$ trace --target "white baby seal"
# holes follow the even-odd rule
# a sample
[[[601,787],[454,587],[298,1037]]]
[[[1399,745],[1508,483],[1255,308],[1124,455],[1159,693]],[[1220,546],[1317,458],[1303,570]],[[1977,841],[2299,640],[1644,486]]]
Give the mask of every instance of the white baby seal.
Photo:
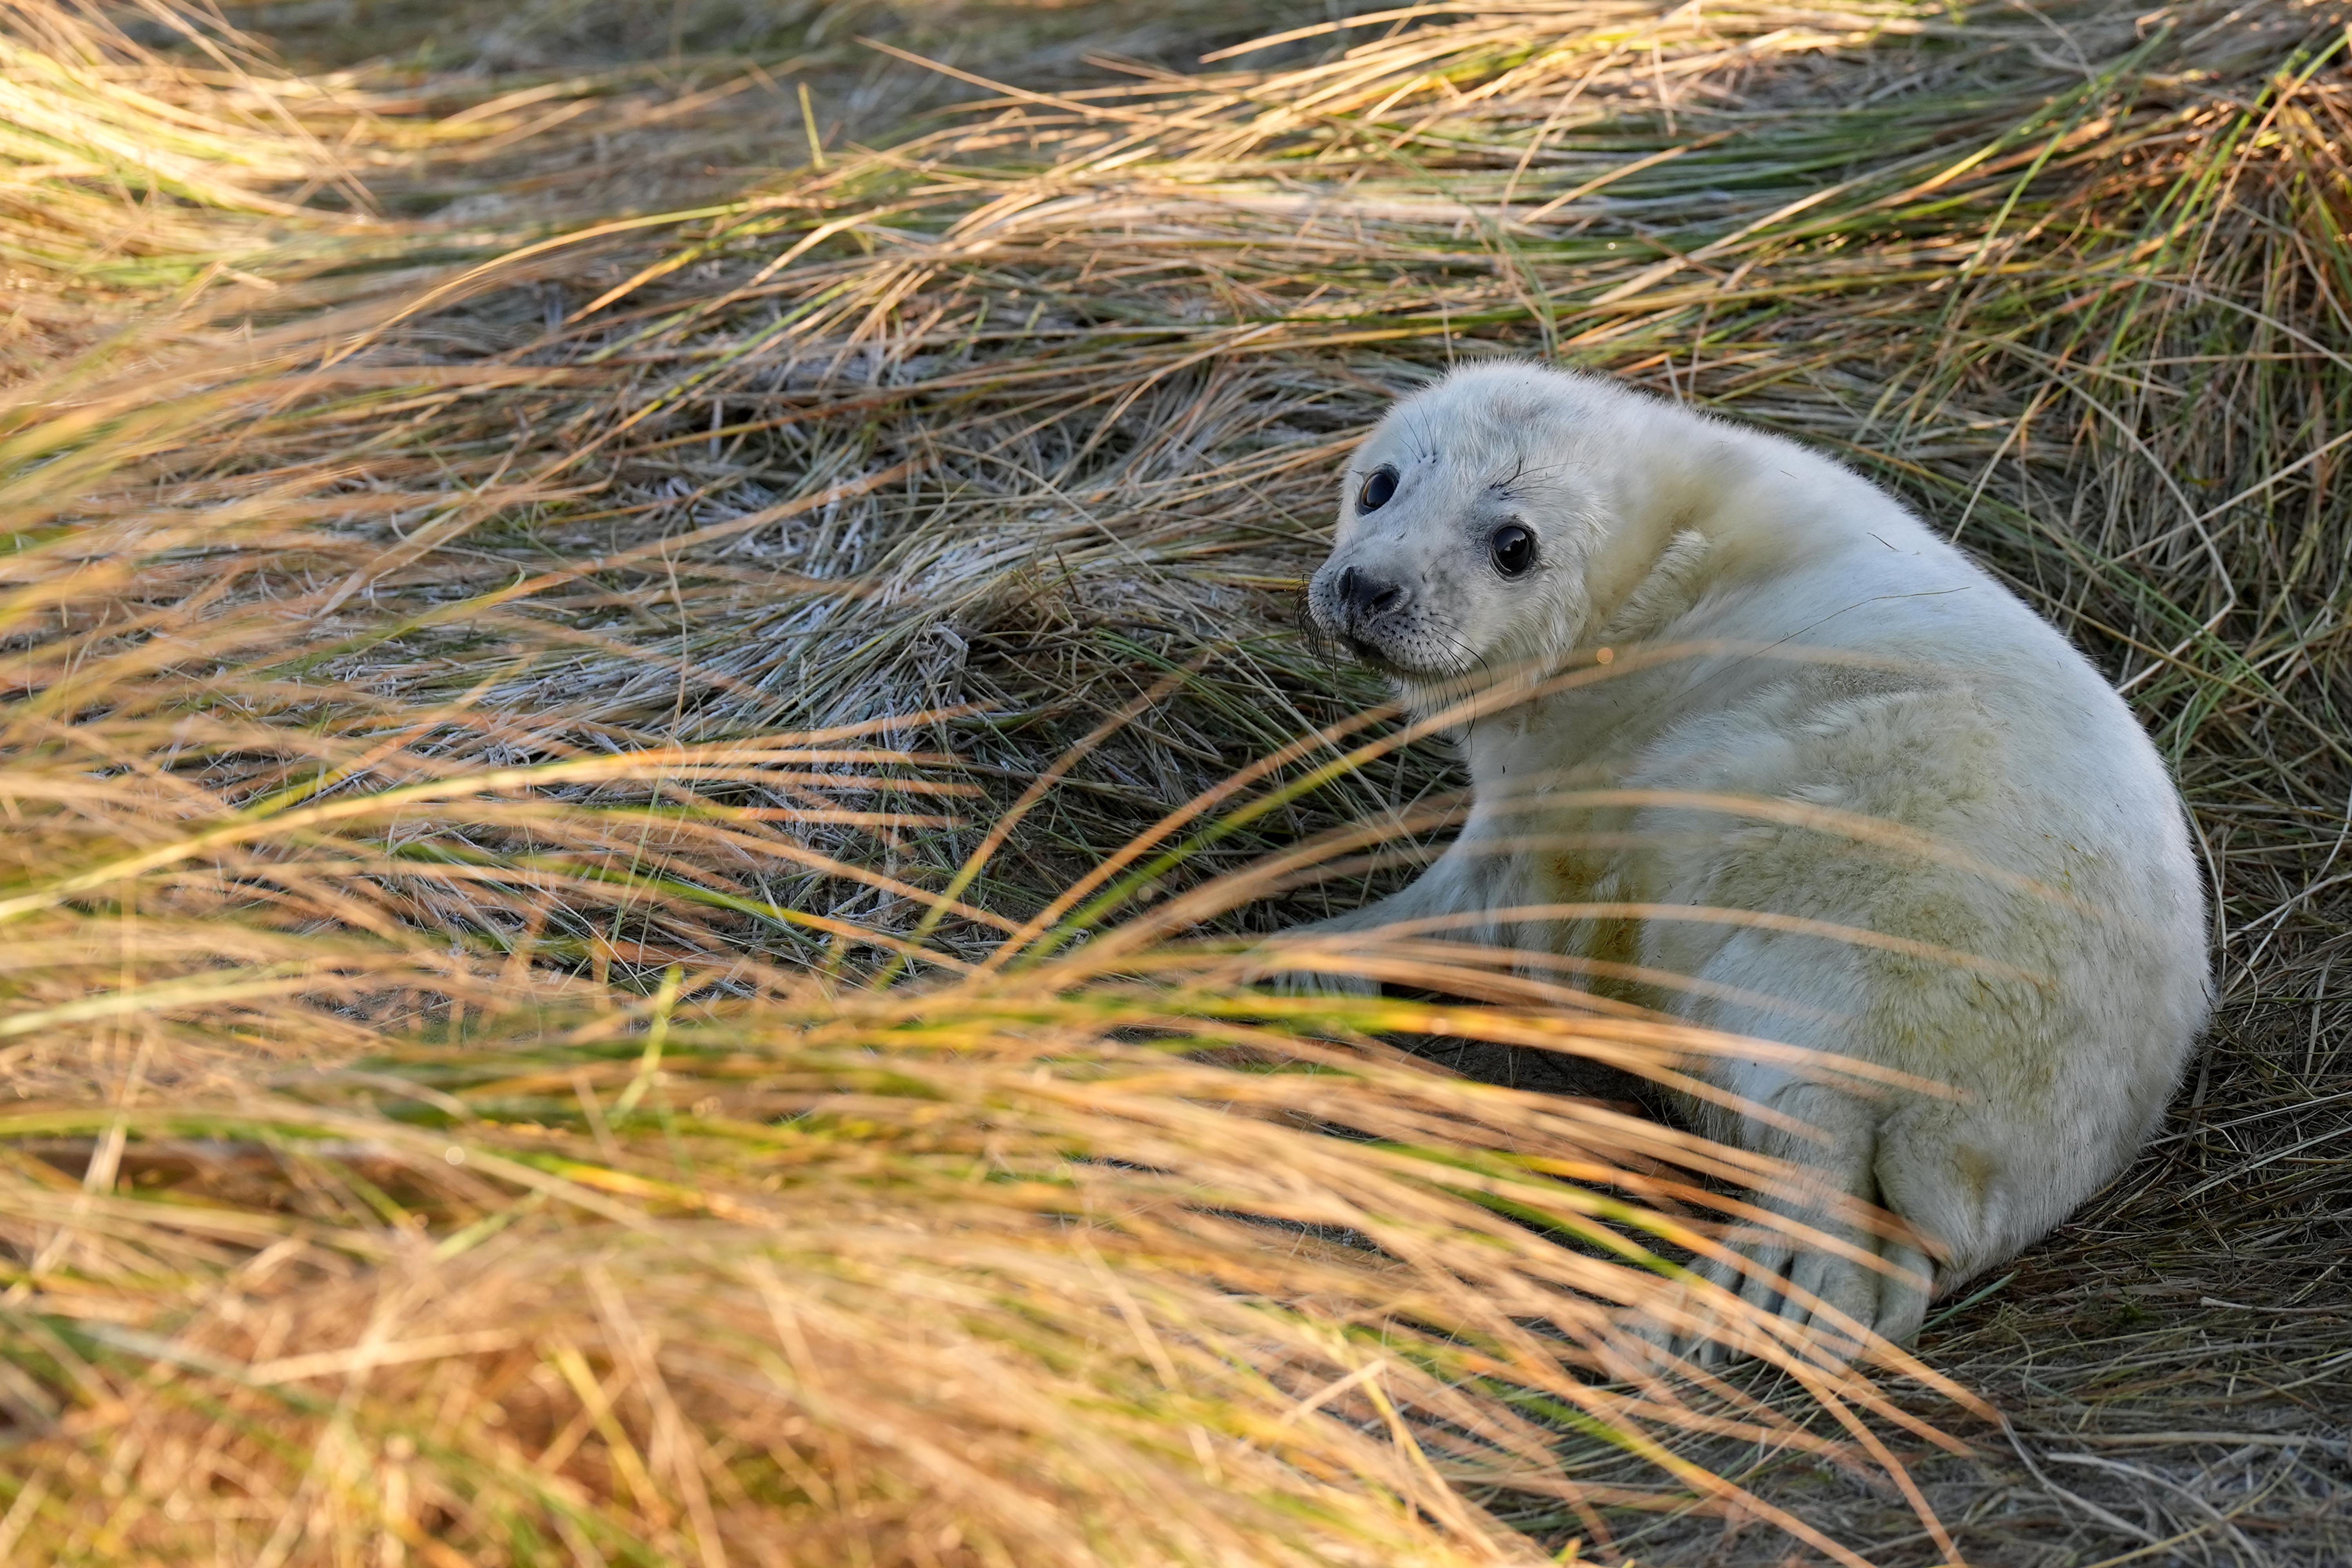
[[[1605,380],[1506,361],[1462,370],[1399,404],[1364,443],[1347,472],[1335,547],[1308,589],[1316,626],[1388,673],[1415,711],[1437,711],[1500,669],[1589,670],[1603,647],[1615,660],[1603,679],[1562,682],[1462,731],[1474,798],[1459,839],[1403,891],[1307,931],[1366,931],[1395,926],[1537,955],[1569,954],[1602,973],[1667,973],[1697,984],[1620,988],[1689,1023],[1873,1062],[1958,1092],[1850,1092],[1780,1060],[1723,1058],[1706,1073],[1749,1110],[1692,1109],[1706,1131],[1816,1173],[1816,1199],[1778,1198],[1820,1241],[1749,1236],[1744,1268],[1711,1270],[1765,1311],[1834,1330],[1818,1303],[1898,1342],[1918,1329],[1928,1300],[2038,1239],[2126,1164],[2157,1123],[2210,1011],[2206,909],[2181,800],[2157,752],[2119,696],[2060,634],[1871,482],[1799,444],[1670,405]],[[1879,1236],[1842,1193],[1896,1215],[1926,1245]],[[1514,917],[1534,906],[1614,906]]]

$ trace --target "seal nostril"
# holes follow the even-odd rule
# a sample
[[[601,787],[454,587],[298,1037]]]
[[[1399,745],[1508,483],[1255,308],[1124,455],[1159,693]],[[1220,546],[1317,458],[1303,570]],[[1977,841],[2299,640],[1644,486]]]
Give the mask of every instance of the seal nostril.
[[[1343,569],[1334,581],[1335,595],[1350,623],[1379,615],[1397,607],[1406,596],[1402,588],[1362,574],[1351,567]]]

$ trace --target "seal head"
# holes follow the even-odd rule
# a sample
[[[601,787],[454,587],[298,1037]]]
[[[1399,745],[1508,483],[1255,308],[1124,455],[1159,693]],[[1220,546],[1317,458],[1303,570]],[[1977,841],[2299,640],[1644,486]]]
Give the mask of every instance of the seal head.
[[[1555,666],[1591,629],[1605,560],[1628,521],[1619,496],[1629,399],[1620,388],[1537,367],[1508,363],[1459,372],[1401,404],[1369,437],[1344,474],[1334,549],[1309,582],[1307,608],[1316,629],[1394,678],[1418,707],[1510,668]]]

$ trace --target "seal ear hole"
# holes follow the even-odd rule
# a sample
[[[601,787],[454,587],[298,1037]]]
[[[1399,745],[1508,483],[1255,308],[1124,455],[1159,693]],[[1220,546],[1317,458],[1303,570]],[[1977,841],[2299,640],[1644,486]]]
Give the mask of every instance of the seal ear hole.
[[[1394,467],[1384,465],[1367,477],[1359,493],[1357,503],[1359,512],[1367,513],[1379,510],[1394,495],[1397,487],[1398,474]]]
[[[1535,563],[1537,552],[1535,535],[1527,528],[1518,522],[1508,522],[1496,529],[1489,538],[1490,557],[1496,570],[1507,577],[1517,577],[1525,574]]]

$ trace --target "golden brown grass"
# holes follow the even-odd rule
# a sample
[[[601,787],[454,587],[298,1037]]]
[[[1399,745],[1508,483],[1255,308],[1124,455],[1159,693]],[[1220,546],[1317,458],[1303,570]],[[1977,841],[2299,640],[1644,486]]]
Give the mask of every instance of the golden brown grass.
[[[1023,84],[865,152],[845,129],[873,52],[792,19],[753,76],[713,7],[649,66],[600,58],[642,14],[543,7],[530,78],[455,79],[413,69],[279,81],[165,44],[37,46],[88,125],[136,123],[121,84],[204,119],[227,150],[126,206],[90,158],[11,186],[58,193],[23,321],[143,320],[139,334],[26,390],[0,426],[5,557],[9,1134],[0,1541],[34,1562],[1516,1561],[1570,1541],[1659,1561],[1776,1561],[1799,1530],[1880,1561],[2327,1563],[2345,1552],[2343,1232],[2347,519],[2333,475],[2347,410],[2341,18],[2303,6],[1988,12],[1529,5],[1395,16],[1213,60],[1073,61],[864,13],[853,25]],[[2221,892],[2227,1006],[2216,1050],[2151,1158],[2064,1236],[1930,1327],[1927,1362],[1995,1399],[2006,1430],[1920,1383],[1832,1377],[1788,1346],[1721,1383],[1652,1382],[1613,1314],[1659,1299],[1636,1247],[1699,1244],[1749,1167],[1610,1108],[1434,1076],[1380,1042],[1431,1037],[1490,1076],[1549,1082],[1570,1058],[1656,1077],[1709,1045],[1573,994],[1286,1007],[1237,990],[1237,944],[1398,874],[1452,787],[1442,755],[1396,743],[1338,766],[1372,690],[1284,629],[1337,457],[1391,392],[1460,353],[1554,352],[1828,444],[1901,489],[2107,661],[2182,770]],[[1079,944],[1004,979],[966,971],[1087,902],[1146,942]],[[863,114],[921,102],[902,61]],[[803,133],[794,76],[814,81],[824,168]],[[1968,1458],[1922,1441],[1923,1417],[1976,1439]],[[1244,41],[1220,13],[1192,52]]]
[[[16,425],[16,516],[84,512],[77,530],[28,530],[13,559],[7,924],[6,1292],[11,1548],[46,1561],[321,1560],[345,1549],[445,1561],[1533,1561],[1475,1492],[1551,1498],[1606,1534],[1596,1508],[1727,1504],[1853,1554],[1674,1451],[1683,1433],[1795,1447],[1901,1474],[1867,1417],[1934,1436],[1869,1383],[1769,1339],[1759,1347],[1853,1424],[1858,1442],[1822,1436],[1727,1384],[1678,1384],[1628,1325],[1672,1300],[1671,1247],[1708,1247],[1709,1180],[1769,1185],[1772,1171],[1620,1110],[1437,1076],[1376,1040],[1433,1030],[1664,1074],[1721,1044],[1597,1005],[1482,1009],[1257,996],[1232,942],[1105,940],[992,973],[852,919],[761,899],[756,877],[778,869],[919,897],[887,873],[808,847],[809,837],[940,829],[982,795],[946,759],[877,742],[878,723],[699,745],[583,751],[550,724],[373,700],[353,682],[295,678],[350,647],[331,611],[373,559],[282,482],[182,493],[178,507],[100,505],[261,399],[318,390],[270,367],[159,405],[150,384]],[[827,940],[815,969],[762,956],[761,929]],[[876,989],[856,973],[887,952],[923,953],[918,980]],[[1015,922],[941,894],[934,908],[1001,932]],[[650,961],[672,965],[648,996],[625,982]]]

